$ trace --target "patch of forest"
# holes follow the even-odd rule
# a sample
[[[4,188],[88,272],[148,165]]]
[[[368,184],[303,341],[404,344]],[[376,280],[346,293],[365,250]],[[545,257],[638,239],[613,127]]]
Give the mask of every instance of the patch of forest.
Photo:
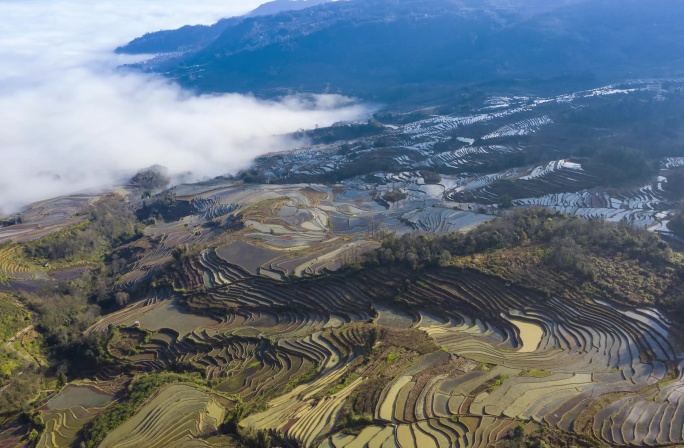
[[[367,254],[364,261],[365,267],[394,265],[399,264],[414,270],[437,266],[453,266],[474,269],[541,292],[547,295],[572,298],[598,298],[630,304],[658,305],[679,315],[684,314],[684,260],[681,254],[673,251],[659,236],[628,224],[615,224],[596,219],[588,220],[541,208],[514,210],[467,233],[453,233],[444,235],[406,234],[400,237],[389,235],[377,251]]]

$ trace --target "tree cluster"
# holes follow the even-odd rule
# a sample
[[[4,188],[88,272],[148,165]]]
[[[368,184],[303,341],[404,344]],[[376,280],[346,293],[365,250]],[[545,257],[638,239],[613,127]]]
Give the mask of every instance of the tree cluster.
[[[173,191],[168,190],[149,198],[145,199],[140,207],[136,210],[135,215],[139,221],[145,224],[150,225],[160,221],[174,221],[195,212],[193,205],[188,200],[179,200]]]
[[[597,151],[582,164],[583,168],[588,172],[600,179],[602,184],[607,185],[619,185],[632,183],[647,180],[651,178],[657,174],[658,170],[656,162],[649,160],[643,152],[635,149],[620,147],[607,147]]]
[[[426,170],[422,170],[418,172],[423,178],[425,183],[428,184],[438,184],[441,182],[442,178],[439,174],[433,171]]]
[[[443,235],[431,235],[411,233],[398,237],[392,234],[383,241],[380,249],[366,256],[366,263],[373,265],[383,265],[395,263],[407,264],[414,269],[429,266],[448,264],[452,256],[461,256],[533,243],[543,243],[552,248],[548,261],[562,269],[572,269],[581,274],[591,276],[589,255],[607,256],[621,253],[637,260],[657,265],[669,262],[672,252],[668,245],[657,236],[642,229],[634,228],[626,224],[616,225],[599,220],[588,220],[541,208],[516,209],[509,214],[486,223],[467,233],[454,233]]]
[[[384,194],[382,198],[387,202],[395,202],[400,201],[407,198],[408,197],[407,193],[399,189],[393,189],[395,190],[388,191]]]
[[[368,137],[382,133],[384,130],[384,125],[377,120],[372,118],[365,123],[359,123],[339,124],[324,128],[319,128],[314,130],[297,132],[294,136],[297,138],[309,138],[315,144],[328,144],[342,140],[352,140],[364,137]]]
[[[156,190],[160,190],[166,187],[170,183],[170,179],[167,174],[167,169],[164,167],[159,165],[155,165],[151,167],[140,171],[131,179],[131,184],[147,192],[150,192]]]

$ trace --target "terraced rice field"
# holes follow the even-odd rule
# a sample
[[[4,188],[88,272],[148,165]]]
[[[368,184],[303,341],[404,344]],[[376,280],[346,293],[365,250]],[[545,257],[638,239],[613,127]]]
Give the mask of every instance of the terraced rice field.
[[[57,395],[52,398],[39,410],[46,427],[38,441],[36,446],[42,448],[65,448],[73,446],[78,437],[79,431],[99,413],[108,406],[115,401],[115,395],[121,392],[128,380],[125,376],[111,381],[92,382],[77,384],[70,384],[63,388]]]
[[[133,305],[102,320],[87,331],[106,331],[109,325],[130,325],[136,321],[153,335],[124,360],[134,372],[162,371],[179,364],[201,367],[218,392],[240,395],[244,400],[264,399],[269,409],[250,415],[240,424],[281,434],[305,446],[464,446],[492,446],[522,421],[572,431],[581,428],[606,444],[646,445],[683,442],[684,412],[679,410],[679,397],[684,388],[684,373],[670,340],[674,325],[651,309],[623,309],[591,299],[574,301],[548,297],[470,270],[433,269],[397,293],[396,300],[411,313],[376,299],[373,291],[397,288],[385,272],[371,270],[352,280],[339,276],[318,276],[328,262],[361,242],[333,236],[317,253],[297,252],[289,259],[283,250],[262,250],[259,258],[240,265],[240,253],[258,247],[244,242],[226,244],[229,255],[208,247],[182,259],[173,278],[175,286],[186,291],[179,297],[158,297]],[[211,393],[184,386],[172,393],[165,388],[132,419],[107,437],[106,446],[144,445],[158,438],[169,446],[199,443],[197,437],[210,432],[217,414]],[[410,358],[406,351],[377,344],[369,347],[373,326],[400,332],[418,328],[434,341],[433,352]],[[402,214],[427,230],[448,231],[447,221],[480,216],[438,207],[429,207]],[[359,395],[368,400],[366,413],[374,421],[352,436],[336,429]],[[530,182],[569,170],[582,172],[561,162],[515,173]],[[387,176],[388,182],[410,187],[434,200],[441,193],[422,185],[414,173]],[[284,210],[283,234],[274,233],[272,238],[287,238],[298,211]],[[340,213],[340,206],[326,205],[322,194],[318,206],[327,213]],[[345,204],[346,213],[362,215],[371,211]],[[444,180],[454,187],[461,178],[454,177]],[[347,190],[337,196],[355,197],[356,192]],[[287,278],[293,274],[305,277],[295,281]]]
[[[431,233],[447,233],[457,231],[467,231],[490,219],[490,216],[475,213],[435,207],[430,207],[423,209],[417,209],[411,212],[405,214],[401,217],[412,225],[416,230]]]
[[[640,227],[650,227],[663,219],[662,209],[671,205],[670,201],[665,197],[662,185],[666,178],[660,175],[654,184],[649,184],[642,187],[620,191],[582,191],[575,193],[565,193],[545,195],[537,198],[526,198],[513,201],[517,205],[525,206],[534,205],[539,205],[570,214],[590,218],[599,218],[614,222],[626,221]]]
[[[482,140],[486,140],[495,138],[526,135],[537,131],[542,126],[552,123],[552,120],[547,116],[541,116],[543,117],[534,118],[525,120],[501,127],[493,132],[482,136]]]
[[[466,417],[459,419],[429,419],[416,423],[391,426],[369,426],[356,436],[338,434],[320,443],[319,448],[363,447],[434,448],[452,446],[462,448],[483,448],[492,446],[507,436],[508,432],[517,426],[519,422],[511,419],[490,417],[477,418],[473,417]],[[532,430],[533,424],[528,430]]]
[[[351,322],[367,318],[362,316],[340,318],[346,309],[358,309],[367,296],[364,290],[368,284],[386,282],[380,277],[351,286],[328,279],[322,285],[309,285],[316,294],[307,299],[309,288],[299,284],[297,294],[290,291],[293,286],[264,279],[247,279],[220,287],[210,294],[215,306],[226,305],[235,312],[213,327],[183,335],[165,330],[157,331],[129,362],[143,370],[162,370],[172,363],[189,362],[205,367],[209,379],[218,379],[216,389],[248,398],[263,396],[269,400],[269,410],[249,416],[242,424],[281,432],[305,446],[492,446],[523,420],[570,430],[581,424],[606,443],[644,445],[681,441],[682,413],[679,409],[680,388],[684,391],[684,369],[680,366],[674,379],[666,382],[676,355],[668,340],[672,327],[662,315],[650,309],[622,310],[604,302],[543,300],[534,293],[476,273],[446,269],[427,276],[402,294],[404,300],[426,310],[411,316],[376,303],[376,325],[401,327],[420,326],[442,349],[408,366],[400,366],[382,387],[375,405],[375,418],[389,425],[370,424],[355,436],[334,430],[344,413],[346,404],[369,380],[360,375],[335,394],[328,392],[343,379],[369,337]],[[154,443],[159,438],[169,446],[188,443],[209,430],[216,419],[206,394],[186,385],[192,398],[165,398],[171,391],[151,400],[139,414],[109,436],[104,447]],[[74,425],[56,416],[49,436],[54,440]],[[301,311],[269,313],[295,299]],[[609,393],[623,397],[597,409],[601,399]],[[297,384],[298,379],[313,369],[318,373],[309,383]],[[276,342],[271,346],[260,336],[272,335]]]
[[[281,254],[279,252],[262,248],[246,243],[240,241],[236,241],[228,245],[217,247],[216,254],[228,263],[239,266],[243,268],[252,275],[256,275],[260,267]]]
[[[82,213],[89,205],[99,199],[99,195],[73,195],[66,197],[61,197],[38,202],[31,204],[21,211],[21,223],[5,227],[0,227],[0,243],[11,240],[16,243],[31,241],[80,223],[86,220],[87,216]]]
[[[522,148],[499,145],[491,145],[489,146],[468,146],[456,150],[440,153],[429,157],[425,163],[430,168],[442,171],[451,169],[456,170],[460,169],[462,170],[483,164],[497,157],[508,154],[513,154],[522,150]]]
[[[104,448],[145,447],[153,448],[180,447],[190,443],[202,436],[214,432],[222,422],[225,411],[217,399],[212,394],[201,391],[192,386],[183,384],[172,384],[164,387],[150,400],[130,419],[107,435],[100,446]]]
[[[18,280],[24,280],[47,279],[46,275],[40,270],[24,261],[23,248],[18,245],[9,245],[4,247],[0,248],[0,278],[4,277],[9,279]]]
[[[380,305],[374,305],[378,315],[376,322],[379,325],[397,328],[408,328],[412,326],[414,322],[414,317],[401,311],[388,307]]]
[[[142,300],[134,303],[116,312],[109,314],[98,321],[85,331],[86,335],[95,332],[104,332],[108,331],[110,325],[114,327],[124,325],[129,325],[131,321],[135,322],[141,316],[151,311],[160,306],[164,305],[164,297],[155,296],[146,300]]]
[[[515,199],[524,198],[534,198],[555,193],[575,192],[598,185],[597,179],[583,171],[580,165],[563,160],[557,160],[542,166],[537,166],[530,169],[517,169],[497,174],[485,179],[475,179],[467,181],[458,187],[446,192],[446,196],[453,201],[463,203],[471,203],[494,204],[500,203],[504,197]],[[495,181],[506,180],[505,183]]]
[[[467,446],[485,446],[493,440],[490,431],[475,426],[461,435],[448,432],[431,433],[430,422],[453,418],[470,419],[510,428],[514,421],[535,421],[571,431],[575,424],[594,425],[593,435],[611,444],[627,440],[645,445],[648,435],[644,428],[673,420],[684,427],[684,420],[677,417],[677,387],[682,387],[681,372],[674,382],[658,386],[671,372],[676,353],[668,341],[672,326],[660,315],[648,309],[619,310],[603,302],[544,299],[532,292],[474,272],[445,269],[427,276],[400,295],[403,301],[425,311],[412,316],[375,303],[377,325],[404,328],[418,325],[441,347],[446,358],[430,357],[396,373],[378,397],[375,419],[399,424],[391,435],[396,444],[443,444],[444,439]],[[247,279],[223,286],[201,297],[190,298],[191,309],[198,306],[241,310],[214,329],[180,338],[174,334],[154,336],[135,363],[164,365],[172,360],[187,360],[207,366],[213,378],[224,378],[219,389],[257,397],[290,382],[315,365],[319,373],[314,381],[270,400],[270,410],[247,419],[244,424],[280,431],[308,446],[358,442],[346,435],[330,436],[343,413],[344,402],[365,384],[362,375],[326,400],[319,397],[341,379],[362,339],[347,345],[325,332],[329,322],[342,329],[371,315],[349,314],[373,303],[365,291],[370,284],[381,284],[387,280],[377,276],[358,284],[337,283],[333,277],[322,283],[311,282],[284,284],[266,279]],[[456,371],[446,369],[450,354],[491,366],[486,370],[473,369],[478,364]],[[659,420],[640,423],[638,432],[620,436],[623,426],[640,421],[645,408],[655,410],[658,403]],[[605,394],[625,394],[631,399],[599,413],[592,410]],[[681,436],[673,423],[667,423],[667,429],[650,436],[673,442]],[[279,340],[274,348],[264,351],[258,336],[272,334]],[[372,427],[361,433],[371,439],[384,430],[383,445],[390,437],[386,428]],[[295,303],[300,311],[292,315],[268,312],[273,309]],[[604,413],[612,410],[620,418],[604,424]],[[658,390],[656,400],[649,399]]]
[[[188,447],[223,446],[216,436],[232,398],[263,404],[239,424],[281,435],[303,447],[492,447],[523,422],[528,433],[541,426],[586,433],[608,446],[684,445],[684,361],[672,340],[680,335],[679,325],[651,308],[623,307],[591,298],[565,299],[541,294],[474,271],[431,267],[420,273],[369,267],[350,276],[339,268],[357,263],[362,253],[379,247],[378,236],[390,232],[449,233],[472,228],[500,213],[503,200],[522,207],[539,205],[581,216],[661,228],[671,204],[662,188],[668,175],[684,164],[681,158],[664,158],[660,178],[635,188],[606,189],[561,147],[531,166],[516,166],[531,139],[515,139],[535,132],[538,140],[568,110],[636,90],[608,87],[549,98],[520,96],[492,97],[471,113],[427,117],[417,122],[385,128],[386,148],[375,144],[376,136],[313,146],[258,158],[257,167],[274,182],[264,186],[221,179],[173,187],[172,192],[190,210],[184,218],[148,226],[143,236],[120,249],[141,255],[125,268],[114,289],[132,292],[149,291],[149,297],[108,315],[85,331],[88,335],[138,323],[143,331],[129,352],[107,345],[115,365],[97,374],[108,381],[74,382],[55,394],[39,410],[47,426],[37,446],[72,446],[83,426],[124,394],[129,375],[180,369],[202,372],[212,390],[176,383],[158,389],[131,418],[109,433],[101,447]],[[86,219],[82,212],[93,197],[75,196],[33,205],[23,213],[24,223],[0,229],[0,239],[30,240]],[[25,282],[44,279],[40,269],[22,263],[18,245],[0,248],[0,278]],[[333,183],[327,182],[359,158],[383,158],[382,168]],[[397,189],[407,198],[389,203],[384,195]]]
[[[125,326],[132,326],[137,320],[141,328],[156,331],[163,329],[169,329],[176,332],[180,335],[185,335],[196,329],[206,328],[218,325],[219,321],[209,317],[196,315],[189,312],[182,307],[177,300],[164,300],[157,306],[141,315],[134,313],[120,322]]]
[[[541,326],[520,320],[510,319],[513,324],[518,328],[522,347],[518,351],[518,353],[529,353],[535,351],[542,339],[544,332]]]

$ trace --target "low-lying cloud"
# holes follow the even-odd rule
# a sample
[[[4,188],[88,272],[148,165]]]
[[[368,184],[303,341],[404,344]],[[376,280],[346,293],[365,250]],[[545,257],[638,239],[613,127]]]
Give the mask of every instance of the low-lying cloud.
[[[336,121],[363,118],[368,112],[364,106],[341,96],[330,95],[267,101],[236,94],[195,96],[164,80],[151,75],[116,71],[116,67],[130,59],[112,54],[113,48],[145,32],[181,26],[188,23],[211,23],[219,18],[243,13],[257,6],[261,1],[176,0],[110,1],[93,2],[82,0],[0,0],[0,214],[14,211],[30,202],[82,190],[109,186],[129,177],[139,169],[155,164],[165,165],[173,176],[190,171],[198,178],[223,174],[247,167],[256,155],[289,148],[293,143],[278,135],[304,128],[328,125]]]

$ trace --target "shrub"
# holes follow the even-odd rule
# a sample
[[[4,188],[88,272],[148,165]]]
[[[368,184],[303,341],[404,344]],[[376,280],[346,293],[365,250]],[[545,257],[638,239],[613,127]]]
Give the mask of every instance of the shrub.
[[[433,171],[423,170],[422,170],[418,172],[423,178],[425,183],[428,184],[438,184],[442,181],[441,175]]]
[[[250,448],[270,448],[272,445],[272,439],[268,432],[262,429],[257,429],[250,427],[240,429],[239,434],[242,443],[245,447]]]
[[[131,184],[143,190],[148,191],[163,189],[170,183],[170,179],[167,174],[168,170],[164,167],[159,165],[155,165],[151,167],[140,171],[131,179]]]
[[[383,196],[383,199],[388,202],[396,202],[407,198],[408,197],[407,193],[404,192],[398,189],[394,189],[394,190],[386,192]]]

